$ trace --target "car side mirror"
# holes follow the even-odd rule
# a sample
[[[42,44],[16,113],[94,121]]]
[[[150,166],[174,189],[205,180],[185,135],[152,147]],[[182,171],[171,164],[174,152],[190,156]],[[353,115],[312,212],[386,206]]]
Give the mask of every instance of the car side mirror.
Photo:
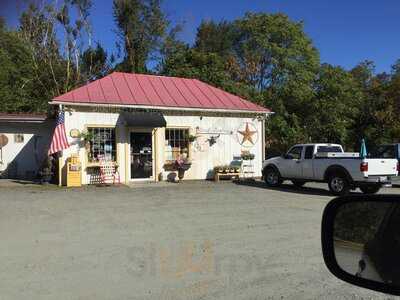
[[[293,159],[293,156],[289,154],[284,154],[283,157],[285,159]]]
[[[328,203],[323,214],[321,235],[323,256],[326,265],[332,274],[344,281],[355,285],[373,290],[395,295],[400,295],[400,197],[396,195],[356,195],[337,198]]]

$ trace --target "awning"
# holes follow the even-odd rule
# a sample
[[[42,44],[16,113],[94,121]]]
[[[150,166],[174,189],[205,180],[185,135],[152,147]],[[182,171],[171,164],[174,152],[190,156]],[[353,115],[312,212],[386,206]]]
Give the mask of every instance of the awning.
[[[147,127],[151,128],[162,127],[166,127],[166,121],[164,117],[161,113],[155,112],[121,112],[120,115],[119,120],[120,118],[119,123],[130,127]]]

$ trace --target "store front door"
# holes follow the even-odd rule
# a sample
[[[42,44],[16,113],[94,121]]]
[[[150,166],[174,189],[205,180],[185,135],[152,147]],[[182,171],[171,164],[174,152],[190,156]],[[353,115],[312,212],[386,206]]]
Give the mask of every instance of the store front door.
[[[153,153],[152,132],[130,132],[130,160],[131,164],[130,168],[131,172],[131,180],[149,179],[153,177]]]

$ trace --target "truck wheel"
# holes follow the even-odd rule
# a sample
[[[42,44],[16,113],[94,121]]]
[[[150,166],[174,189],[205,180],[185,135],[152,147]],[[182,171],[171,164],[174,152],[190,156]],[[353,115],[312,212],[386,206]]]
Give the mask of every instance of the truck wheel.
[[[291,180],[294,186],[295,185],[296,187],[300,187],[305,186],[303,185],[307,182],[300,180]]]
[[[278,171],[273,168],[270,167],[266,169],[264,173],[264,179],[267,185],[271,187],[276,187],[282,184],[282,180]]]
[[[373,194],[377,193],[380,189],[381,187],[378,185],[364,185],[366,186],[361,186],[359,187],[361,191],[365,194]]]
[[[331,176],[330,177],[328,181],[329,190],[330,190],[332,194],[339,196],[342,196],[348,194],[350,189],[350,185],[346,177],[341,174],[335,174]]]

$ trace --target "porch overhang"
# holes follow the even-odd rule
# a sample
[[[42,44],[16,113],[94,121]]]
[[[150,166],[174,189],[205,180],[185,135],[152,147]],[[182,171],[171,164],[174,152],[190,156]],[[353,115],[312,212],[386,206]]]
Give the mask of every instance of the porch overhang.
[[[120,113],[120,119],[118,123],[130,127],[155,128],[162,127],[166,127],[166,121],[163,115],[159,112],[139,112],[141,111],[125,112],[124,111]]]

